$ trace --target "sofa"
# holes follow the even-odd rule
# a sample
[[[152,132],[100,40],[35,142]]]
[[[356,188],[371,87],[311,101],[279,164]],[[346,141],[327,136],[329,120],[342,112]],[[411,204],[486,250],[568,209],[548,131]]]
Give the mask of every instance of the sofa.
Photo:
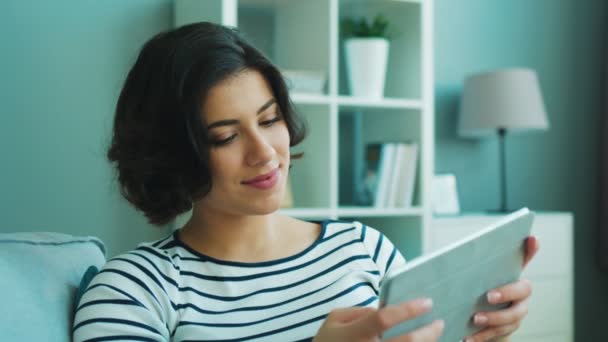
[[[107,259],[104,244],[96,237],[76,236],[57,233],[38,232],[40,233],[0,233],[0,341],[51,341],[56,342],[71,341],[71,327],[76,304],[80,293]]]

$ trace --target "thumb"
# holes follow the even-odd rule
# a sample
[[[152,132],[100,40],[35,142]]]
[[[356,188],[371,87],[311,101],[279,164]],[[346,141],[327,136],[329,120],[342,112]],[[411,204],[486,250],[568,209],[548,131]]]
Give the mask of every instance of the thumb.
[[[347,308],[341,308],[332,310],[328,316],[327,321],[332,323],[345,324],[349,323],[366,315],[376,310],[369,307],[349,307]]]
[[[525,246],[525,255],[523,265],[524,269],[527,265],[532,259],[538,251],[539,249],[539,243],[538,239],[534,236],[530,236],[526,239]]]
[[[411,319],[424,313],[430,310],[432,305],[432,300],[421,298],[397,305],[389,305],[378,310],[374,310],[366,314],[352,323],[352,332],[354,336],[369,337],[375,337],[380,335],[389,328],[397,324],[406,320]]]

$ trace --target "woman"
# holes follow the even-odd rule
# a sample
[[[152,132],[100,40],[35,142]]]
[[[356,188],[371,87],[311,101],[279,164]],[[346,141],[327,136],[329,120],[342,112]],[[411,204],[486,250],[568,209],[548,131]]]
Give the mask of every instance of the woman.
[[[290,148],[303,140],[305,133],[303,122],[291,105],[285,84],[279,72],[263,55],[241,38],[235,30],[208,23],[185,26],[156,36],[145,45],[127,78],[117,105],[112,143],[107,156],[116,166],[123,195],[154,224],[163,225],[192,208],[192,216],[185,226],[163,240],[142,244],[134,251],[110,260],[89,285],[78,306],[73,329],[74,341],[93,340],[185,341],[190,340],[257,340],[373,341],[391,326],[431,310],[432,302],[423,299],[376,310],[379,286],[385,274],[405,262],[402,256],[382,234],[357,222],[305,222],[278,213],[291,164]],[[480,341],[508,334],[516,328],[525,314],[530,288],[526,282],[517,282],[498,290],[503,297],[494,302],[514,302],[510,309],[479,315],[487,328],[473,337]],[[443,330],[443,322],[437,321],[397,339],[405,341],[436,341]],[[537,249],[535,239],[529,239],[529,260]]]

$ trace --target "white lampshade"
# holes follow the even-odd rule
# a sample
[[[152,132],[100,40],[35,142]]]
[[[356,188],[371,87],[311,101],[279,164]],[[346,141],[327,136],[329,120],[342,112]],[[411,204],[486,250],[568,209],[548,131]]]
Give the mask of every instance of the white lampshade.
[[[504,128],[509,132],[529,130],[541,130],[548,129],[549,125],[536,73],[532,70],[526,69],[506,69],[472,75],[466,79],[463,94],[460,105],[459,135],[467,137],[479,137],[490,134],[495,135],[498,128]]]

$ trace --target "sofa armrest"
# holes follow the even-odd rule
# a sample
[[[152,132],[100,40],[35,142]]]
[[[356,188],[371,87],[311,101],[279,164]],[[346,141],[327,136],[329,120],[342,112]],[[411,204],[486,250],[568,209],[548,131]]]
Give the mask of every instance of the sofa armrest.
[[[70,341],[75,295],[83,275],[90,266],[102,267],[105,262],[105,247],[99,239],[92,237],[81,237],[56,233],[9,233],[0,235],[0,273],[3,279],[0,283],[0,335],[0,341]]]

